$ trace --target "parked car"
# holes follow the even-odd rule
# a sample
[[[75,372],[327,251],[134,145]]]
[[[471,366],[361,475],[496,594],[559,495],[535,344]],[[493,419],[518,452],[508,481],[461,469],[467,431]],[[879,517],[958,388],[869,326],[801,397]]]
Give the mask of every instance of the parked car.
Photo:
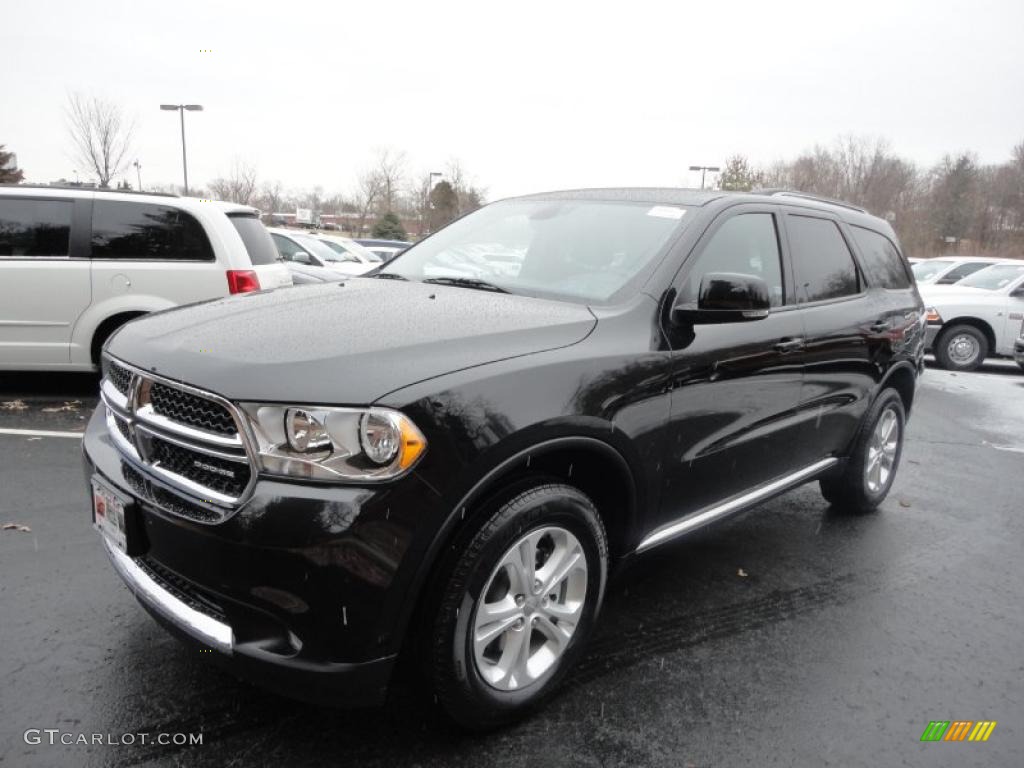
[[[319,237],[307,232],[292,229],[272,227],[268,229],[282,261],[330,269],[345,274],[343,266],[348,260],[339,254]]]
[[[334,269],[291,261],[283,261],[285,265],[291,274],[293,283],[297,285],[328,282],[336,282],[344,279],[345,275]]]
[[[1017,261],[990,266],[950,286],[923,286],[921,291],[927,307],[926,345],[933,350],[936,360],[941,367],[953,370],[975,370],[989,355],[1012,356],[1015,340],[1021,331],[1024,318],[1024,262]]]
[[[144,314],[202,300],[291,284],[290,274],[277,260],[276,250],[253,207],[165,195],[23,185],[1,185],[0,190],[0,370],[94,370],[104,341],[119,326]]]
[[[922,260],[912,265],[916,281],[919,286],[931,284],[942,285],[954,284],[980,270],[997,263],[1001,263],[1008,260],[991,257],[971,257],[947,257]]]
[[[367,248],[377,255],[385,262],[390,261],[405,250],[409,248],[413,243],[408,241],[379,239],[357,239],[354,241]]]
[[[351,239],[338,236],[318,234],[317,237],[335,251],[340,258],[333,266],[349,274],[362,274],[378,267],[382,266],[383,262],[380,256]]]
[[[1021,336],[1017,339],[1014,345],[1014,358],[1016,363],[1024,370],[1024,328],[1022,328]]]
[[[836,510],[869,512],[885,499],[897,470],[923,355],[924,308],[889,223],[855,208],[798,196],[645,189],[600,189],[527,196],[485,206],[417,244],[372,277],[209,303],[136,321],[108,342],[100,406],[84,436],[84,454],[93,490],[93,518],[115,569],[149,611],[181,637],[220,656],[240,674],[292,696],[358,706],[380,703],[401,650],[420,666],[436,701],[465,727],[490,727],[520,716],[556,688],[591,636],[613,567],[805,482],[816,481]],[[448,251],[468,252],[481,242],[524,253],[518,270],[473,278],[439,272]]]

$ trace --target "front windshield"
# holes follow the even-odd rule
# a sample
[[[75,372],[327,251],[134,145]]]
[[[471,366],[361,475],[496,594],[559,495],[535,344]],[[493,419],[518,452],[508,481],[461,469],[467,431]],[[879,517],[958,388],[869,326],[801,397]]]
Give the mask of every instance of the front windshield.
[[[350,254],[363,261],[379,262],[380,258],[374,253],[365,247],[353,241],[330,238],[325,237],[321,240],[338,254]]]
[[[912,265],[912,270],[917,281],[922,282],[929,280],[953,264],[954,262],[946,260],[932,260],[918,262]]]
[[[979,271],[957,283],[957,287],[963,286],[993,290],[999,290],[1005,288],[1019,278],[1024,275],[1024,265],[1005,264],[992,266]]]
[[[384,268],[383,273],[397,274],[414,281],[435,278],[466,278],[490,283],[511,293],[603,303],[632,286],[684,221],[685,207],[623,202],[568,200],[514,200],[493,204],[459,220],[421,243],[412,246]]]
[[[293,237],[307,252],[323,261],[336,262],[344,260],[324,242],[312,237],[304,235],[293,235]]]

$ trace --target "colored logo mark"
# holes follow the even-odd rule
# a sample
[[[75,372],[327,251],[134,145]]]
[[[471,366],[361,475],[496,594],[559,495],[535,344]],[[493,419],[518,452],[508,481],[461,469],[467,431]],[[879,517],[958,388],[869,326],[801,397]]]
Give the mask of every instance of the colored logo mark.
[[[920,739],[923,742],[952,741],[972,741],[983,742],[988,740],[997,725],[997,721],[930,721]]]

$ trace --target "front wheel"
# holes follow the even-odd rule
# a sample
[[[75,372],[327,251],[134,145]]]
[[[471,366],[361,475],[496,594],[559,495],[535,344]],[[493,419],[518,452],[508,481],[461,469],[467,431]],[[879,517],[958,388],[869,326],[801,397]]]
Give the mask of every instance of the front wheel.
[[[442,591],[432,633],[429,675],[439,702],[456,722],[471,729],[484,729],[513,721],[537,705],[551,692],[578,657],[595,620],[603,597],[608,557],[606,536],[600,517],[589,498],[572,486],[545,483],[511,493],[484,510],[485,521],[460,554]]]
[[[870,512],[883,502],[891,487],[901,458],[906,418],[901,396],[894,389],[885,389],[875,400],[865,417],[862,426],[843,471],[839,474],[821,478],[820,485],[822,495],[835,507],[844,511],[859,513]]]
[[[959,371],[972,371],[979,367],[984,361],[988,354],[988,341],[984,333],[974,326],[960,324],[943,331],[934,344],[934,351],[937,362],[945,369]]]

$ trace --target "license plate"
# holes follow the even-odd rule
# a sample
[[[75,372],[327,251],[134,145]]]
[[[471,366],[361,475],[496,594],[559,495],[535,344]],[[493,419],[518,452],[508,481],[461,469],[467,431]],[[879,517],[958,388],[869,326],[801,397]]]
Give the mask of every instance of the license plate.
[[[94,527],[123,552],[128,553],[126,513],[126,502],[118,495],[94,477],[92,483],[93,493]]]

